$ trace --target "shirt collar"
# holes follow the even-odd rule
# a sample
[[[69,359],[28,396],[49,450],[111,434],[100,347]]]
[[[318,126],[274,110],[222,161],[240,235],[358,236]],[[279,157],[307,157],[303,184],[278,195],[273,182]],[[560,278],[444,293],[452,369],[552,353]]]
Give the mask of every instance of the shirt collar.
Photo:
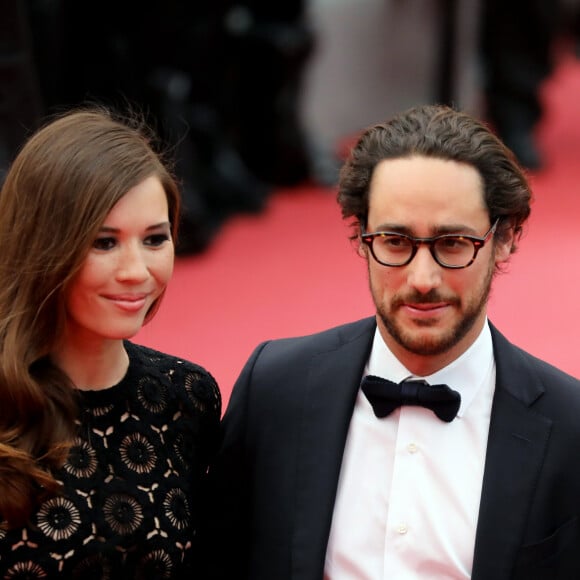
[[[461,393],[461,405],[458,415],[462,416],[473,400],[479,390],[493,379],[495,369],[491,334],[487,320],[481,332],[473,343],[462,355],[445,367],[430,375],[421,378],[432,384],[445,384]],[[383,340],[377,327],[375,331],[372,348],[366,368],[365,373],[392,380],[397,383],[405,379],[417,377],[406,368],[395,356]]]

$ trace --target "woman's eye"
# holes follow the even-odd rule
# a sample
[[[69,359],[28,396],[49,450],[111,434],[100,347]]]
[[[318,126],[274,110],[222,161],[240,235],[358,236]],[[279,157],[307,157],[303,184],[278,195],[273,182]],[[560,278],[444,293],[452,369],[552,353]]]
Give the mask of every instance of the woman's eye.
[[[115,238],[109,237],[102,237],[96,239],[93,244],[93,247],[98,250],[109,250],[113,248],[116,244]]]
[[[163,233],[161,234],[155,234],[147,237],[144,244],[151,246],[160,246],[164,243],[170,239],[170,235]]]

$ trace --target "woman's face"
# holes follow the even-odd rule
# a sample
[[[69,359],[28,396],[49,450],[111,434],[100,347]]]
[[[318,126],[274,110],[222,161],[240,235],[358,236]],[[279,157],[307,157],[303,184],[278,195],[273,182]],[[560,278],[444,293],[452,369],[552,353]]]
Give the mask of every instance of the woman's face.
[[[126,193],[109,212],[80,270],[71,283],[66,294],[67,324],[66,340],[73,341],[80,347],[79,341],[89,342],[111,339],[125,339],[134,336],[141,328],[150,308],[163,292],[173,272],[174,250],[169,220],[167,197],[159,179],[155,177],[149,177]]]

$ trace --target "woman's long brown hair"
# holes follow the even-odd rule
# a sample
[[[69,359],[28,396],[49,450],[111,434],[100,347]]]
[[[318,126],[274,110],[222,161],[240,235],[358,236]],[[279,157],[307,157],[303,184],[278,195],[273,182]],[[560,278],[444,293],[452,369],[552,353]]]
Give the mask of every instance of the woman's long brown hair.
[[[26,142],[7,173],[0,195],[0,519],[5,527],[24,525],[43,498],[59,492],[59,485],[53,474],[64,462],[74,436],[77,410],[74,388],[69,379],[51,361],[51,355],[62,336],[65,322],[64,291],[81,266],[105,218],[115,204],[130,189],[148,177],[158,176],[167,195],[174,240],[179,216],[179,193],[177,184],[142,118],[134,113],[121,119],[100,105],[71,111],[54,119],[39,130]],[[151,308],[148,319],[155,313],[158,303]]]

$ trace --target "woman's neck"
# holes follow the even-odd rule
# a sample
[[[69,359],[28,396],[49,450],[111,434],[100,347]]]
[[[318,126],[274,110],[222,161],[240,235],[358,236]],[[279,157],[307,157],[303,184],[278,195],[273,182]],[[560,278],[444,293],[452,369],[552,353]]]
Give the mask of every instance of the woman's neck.
[[[129,359],[122,340],[111,340],[101,341],[97,344],[81,344],[65,340],[62,345],[53,352],[52,357],[53,362],[68,376],[78,390],[100,390],[109,388],[120,382],[125,375],[129,364]]]

